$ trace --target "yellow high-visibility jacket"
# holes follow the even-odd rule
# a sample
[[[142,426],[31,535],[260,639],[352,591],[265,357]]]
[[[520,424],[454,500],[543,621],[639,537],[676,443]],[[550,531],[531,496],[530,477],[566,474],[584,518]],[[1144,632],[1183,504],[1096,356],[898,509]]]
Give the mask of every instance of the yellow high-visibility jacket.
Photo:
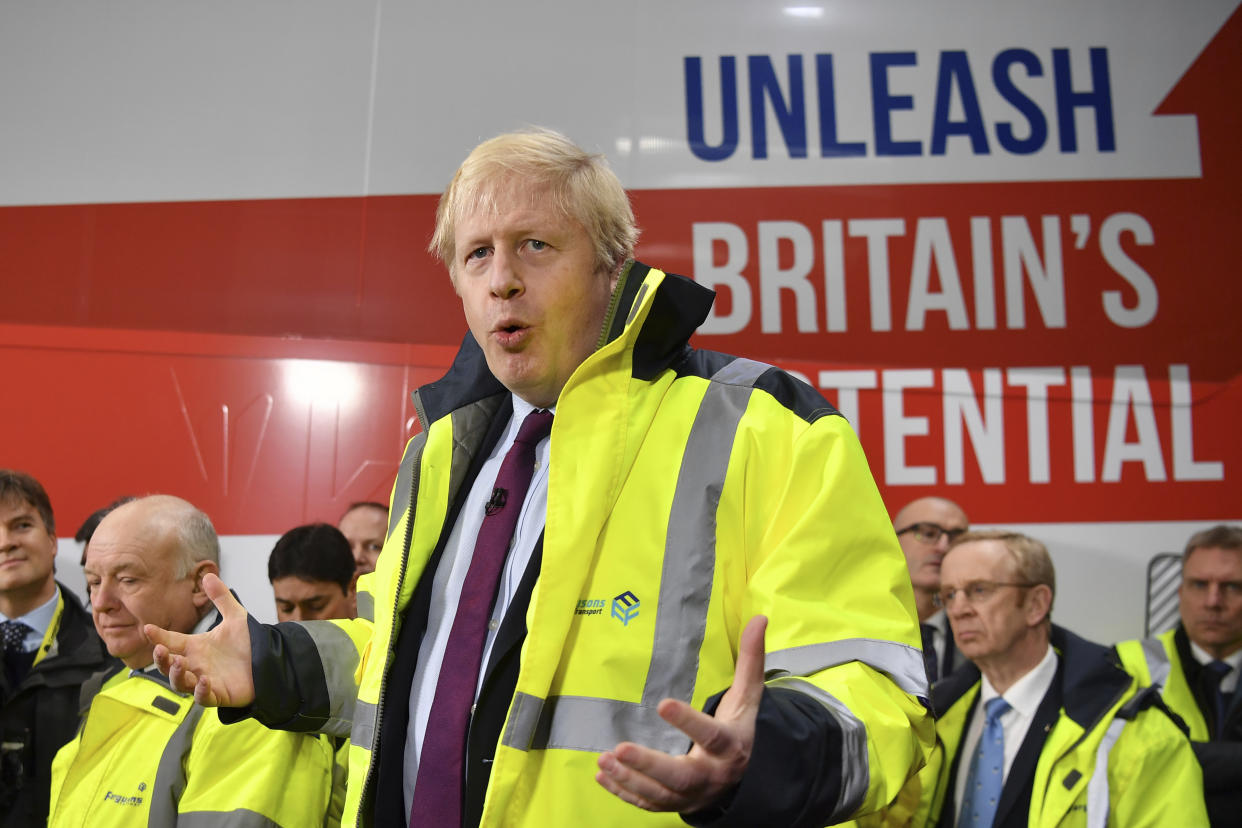
[[[1204,697],[1197,696],[1191,685],[1198,681],[1203,669],[1194,658],[1186,630],[1181,625],[1156,637],[1119,643],[1115,648],[1125,668],[1141,684],[1159,688],[1164,703],[1184,721],[1202,770],[1208,810],[1213,826],[1236,825],[1242,810],[1242,706],[1236,703],[1226,710],[1225,721],[1210,726],[1203,706],[1211,703]]]
[[[324,825],[332,784],[332,742],[326,737],[269,730],[254,720],[224,726],[214,710],[195,704],[192,697],[172,691],[159,674],[131,675],[124,668],[95,680],[98,687],[76,737],[61,749],[53,762],[49,824],[58,828],[156,827],[229,825],[238,828],[303,828]]]
[[[1187,739],[1150,690],[1141,687],[1117,665],[1106,648],[1085,640],[1055,625],[1051,641],[1061,660],[1051,693],[1059,693],[1060,707],[1052,720],[1033,772],[1029,808],[1022,814],[1010,792],[1017,766],[1010,771],[994,825],[1041,828],[1206,828],[1208,821],[1203,796],[1201,771]],[[926,767],[909,784],[881,819],[870,819],[862,824],[927,828],[953,822],[941,820],[954,775],[968,772],[970,757],[958,753],[981,688],[978,669],[969,665],[936,685],[932,701],[937,714],[937,745]],[[1039,726],[1039,714],[1031,728]]]
[[[617,287],[598,350],[576,370],[559,396],[552,433],[548,503],[538,579],[528,602],[516,689],[497,700],[482,692],[478,708],[499,703],[502,723],[485,751],[475,751],[473,731],[467,770],[466,822],[489,826],[682,825],[679,815],[646,813],[625,803],[594,782],[597,756],[625,739],[681,754],[691,741],[656,715],[658,701],[674,696],[702,709],[732,683],[740,633],[751,616],[767,615],[767,682],[752,762],[723,819],[774,820],[773,825],[820,825],[886,804],[921,763],[933,734],[920,697],[928,693],[906,566],[857,439],[847,423],[811,388],[774,367],[687,347],[686,341],[710,309],[712,293],[690,281],[631,262]],[[376,750],[387,715],[405,714],[406,692],[387,688],[399,634],[424,571],[451,530],[455,505],[469,488],[468,469],[494,419],[508,416],[509,393],[489,374],[478,346],[468,337],[447,377],[415,393],[424,432],[410,441],[394,488],[388,538],[374,573],[360,582],[359,612],[367,621],[252,627],[258,701],[253,712],[271,725],[337,730],[346,716],[353,724],[344,824],[373,825],[376,818]],[[293,708],[277,688],[296,682],[303,703]],[[383,744],[384,762],[401,762],[402,744]],[[387,811],[402,819],[400,802]]]

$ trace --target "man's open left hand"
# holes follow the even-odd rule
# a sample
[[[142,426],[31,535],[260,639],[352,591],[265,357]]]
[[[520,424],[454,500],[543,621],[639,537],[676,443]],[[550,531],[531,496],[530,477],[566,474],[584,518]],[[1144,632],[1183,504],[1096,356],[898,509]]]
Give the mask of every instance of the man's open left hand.
[[[716,804],[740,781],[749,763],[754,742],[755,724],[763,689],[766,617],[754,616],[742,632],[733,684],[724,694],[713,716],[704,713],[679,700],[668,698],[661,701],[657,709],[660,716],[692,739],[693,745],[687,754],[675,756],[630,742],[624,742],[599,757],[596,779],[602,786],[625,801],[649,811],[695,812]]]

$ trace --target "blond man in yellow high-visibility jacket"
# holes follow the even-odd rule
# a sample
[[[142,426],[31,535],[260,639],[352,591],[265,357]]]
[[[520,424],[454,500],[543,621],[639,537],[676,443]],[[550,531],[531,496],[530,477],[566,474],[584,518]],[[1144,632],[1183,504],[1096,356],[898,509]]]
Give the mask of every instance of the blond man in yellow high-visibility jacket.
[[[713,294],[691,281],[629,260],[637,233],[623,189],[603,163],[554,133],[537,131],[493,138],[472,152],[442,202],[435,244],[460,294],[471,331],[447,376],[414,395],[424,432],[409,443],[394,489],[387,541],[374,573],[360,579],[359,612],[374,623],[265,627],[248,621],[212,582],[226,621],[208,637],[162,636],[158,657],[175,682],[205,700],[240,708],[272,726],[352,733],[345,825],[420,824],[415,769],[440,758],[417,753],[428,711],[422,688],[434,687],[442,648],[436,635],[457,601],[449,572],[470,556],[469,519],[493,491],[494,466],[522,413],[554,408],[551,436],[538,442],[533,508],[519,524],[498,593],[493,642],[481,665],[460,778],[461,824],[494,826],[619,825],[825,825],[884,805],[920,765],[933,733],[921,702],[926,684],[909,579],[892,528],[853,431],[816,391],[774,367],[688,347],[687,339],[708,314]]]

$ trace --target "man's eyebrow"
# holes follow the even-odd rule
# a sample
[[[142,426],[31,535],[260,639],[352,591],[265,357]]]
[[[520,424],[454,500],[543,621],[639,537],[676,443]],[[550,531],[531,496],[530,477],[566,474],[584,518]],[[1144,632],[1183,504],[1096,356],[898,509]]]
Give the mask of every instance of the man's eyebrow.
[[[110,574],[116,574],[132,572],[143,573],[146,571],[144,567],[137,563],[132,561],[125,561],[110,568],[106,568],[104,571]],[[84,569],[85,574],[102,574],[97,570],[93,570],[89,564]]]

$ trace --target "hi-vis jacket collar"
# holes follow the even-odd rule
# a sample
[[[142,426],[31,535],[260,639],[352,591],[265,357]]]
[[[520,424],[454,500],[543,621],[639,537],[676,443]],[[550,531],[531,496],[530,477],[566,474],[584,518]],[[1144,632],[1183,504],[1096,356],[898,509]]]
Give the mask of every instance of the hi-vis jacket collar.
[[[650,279],[651,267],[631,259],[623,268],[612,297],[596,349],[624,336],[643,303],[651,304],[646,321],[634,334],[633,372],[636,378],[650,380],[680,358],[687,349],[686,341],[706,318],[715,297],[715,292],[683,276],[665,273],[660,279],[658,270]],[[451,367],[443,378],[422,387],[412,395],[423,428],[454,410],[507,390],[488,370],[483,351],[468,331]]]
[[[1131,678],[1107,649],[1054,624],[1052,628],[1051,643],[1061,660],[1057,675],[1062,689],[1062,705],[1068,718],[1088,730],[1109,710],[1130,686]],[[980,672],[971,663],[956,671],[936,686],[933,696],[933,707],[937,715],[943,714],[980,680]]]

